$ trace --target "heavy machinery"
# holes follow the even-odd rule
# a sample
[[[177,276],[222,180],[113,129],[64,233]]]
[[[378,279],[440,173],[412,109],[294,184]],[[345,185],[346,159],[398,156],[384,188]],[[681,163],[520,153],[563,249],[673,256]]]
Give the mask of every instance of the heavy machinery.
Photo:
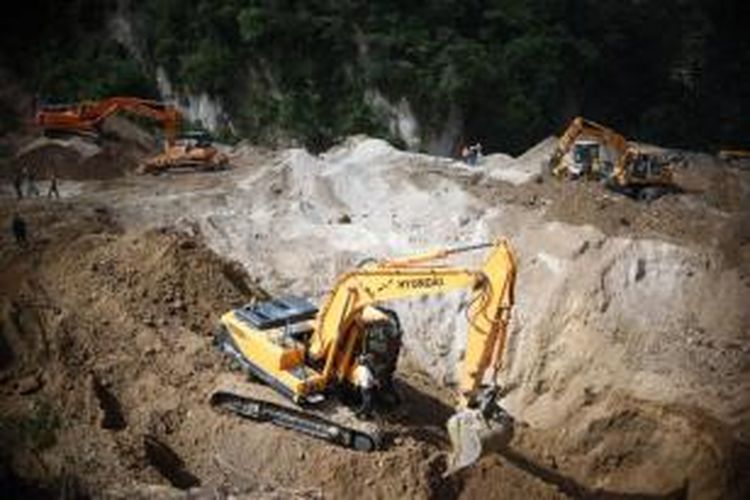
[[[73,104],[51,105],[44,105],[36,111],[35,124],[43,129],[44,135],[63,135],[74,134],[96,138],[101,135],[101,126],[105,119],[121,111],[126,111],[140,116],[144,116],[160,122],[164,128],[165,136],[169,140],[175,137],[181,118],[179,111],[173,106],[162,102],[132,97],[112,97],[97,101],[86,101]]]
[[[199,132],[181,134],[177,140],[173,140],[165,149],[163,153],[147,159],[139,166],[138,173],[149,174],[158,174],[167,170],[183,167],[209,171],[227,169],[229,164],[227,156],[219,152],[213,145],[209,134],[204,131]]]
[[[160,123],[164,131],[164,153],[148,159],[140,166],[141,173],[157,173],[169,168],[184,167],[212,170],[225,168],[228,164],[227,156],[218,152],[206,139],[193,144],[186,140],[177,140],[177,132],[180,127],[181,115],[176,107],[167,103],[134,97],[112,97],[97,101],[87,101],[75,104],[55,105],[45,105],[38,110],[35,117],[35,124],[41,128],[45,135],[78,135],[98,139],[101,134],[101,127],[105,119],[121,111],[152,119]]]
[[[728,163],[731,165],[744,166],[750,165],[750,150],[730,149],[724,149],[719,151],[717,155],[719,159]]]
[[[582,177],[600,181],[610,189],[638,199],[652,199],[666,193],[677,189],[674,179],[674,159],[648,153],[629,143],[622,135],[607,127],[581,117],[576,117],[565,131],[548,163],[549,170],[558,177],[578,178]],[[573,162],[565,161],[565,156],[573,149]]]
[[[297,409],[220,389],[211,396],[214,407],[248,418],[291,428],[338,445],[364,451],[376,450],[379,446],[378,434],[341,424],[309,411],[328,397],[352,391],[368,401],[372,391],[386,399],[395,390],[391,381],[399,354],[402,331],[396,313],[381,306],[386,302],[467,289],[473,294],[467,310],[469,328],[464,358],[460,365],[458,387],[458,410],[447,422],[453,447],[448,473],[469,465],[480,457],[484,443],[497,442],[499,436],[508,434],[513,419],[498,405],[499,390],[496,378],[500,367],[513,300],[516,267],[513,254],[507,242],[499,240],[492,243],[436,251],[407,258],[374,262],[341,275],[319,310],[304,298],[288,297],[234,309],[221,317],[217,340],[222,350],[228,353],[252,374],[297,404]],[[452,256],[481,248],[491,249],[480,270],[449,266],[440,262]],[[484,385],[486,372],[493,367],[489,385]]]

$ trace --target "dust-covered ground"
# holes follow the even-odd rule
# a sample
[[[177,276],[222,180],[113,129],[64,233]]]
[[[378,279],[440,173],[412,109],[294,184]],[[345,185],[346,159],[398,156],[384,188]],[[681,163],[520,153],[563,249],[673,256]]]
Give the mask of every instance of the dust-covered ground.
[[[551,498],[565,497],[742,498],[748,495],[750,420],[748,325],[748,171],[730,168],[707,156],[691,155],[677,177],[685,192],[643,205],[590,184],[561,183],[541,174],[540,166],[554,142],[547,140],[518,159],[493,154],[477,169],[443,159],[397,151],[381,141],[357,137],[317,157],[302,150],[267,151],[243,145],[231,150],[233,170],[214,174],[172,174],[153,178],[130,175],[62,182],[63,201],[2,199],[2,219],[6,225],[15,209],[30,221],[31,249],[16,248],[4,233],[2,261],[2,421],[5,482],[20,492],[74,490],[97,496],[169,496],[185,489],[272,497]],[[213,387],[229,382],[243,384],[210,348],[210,331],[218,316],[234,305],[266,294],[301,293],[320,300],[337,275],[367,257],[383,257],[497,238],[510,238],[520,263],[516,309],[501,383],[508,389],[504,404],[519,422],[509,448],[448,480],[441,478],[447,441],[442,427],[452,409],[451,385],[465,339],[464,296],[439,297],[396,304],[407,332],[399,385],[406,403],[387,419],[387,450],[369,455],[340,450],[296,434],[215,414],[205,402]],[[481,254],[465,261],[477,265]]]

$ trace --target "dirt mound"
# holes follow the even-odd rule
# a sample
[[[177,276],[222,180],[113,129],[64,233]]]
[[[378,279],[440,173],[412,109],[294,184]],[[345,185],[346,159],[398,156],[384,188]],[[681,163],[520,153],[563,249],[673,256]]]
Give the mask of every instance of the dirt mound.
[[[54,433],[59,444],[44,447],[50,433],[23,431],[26,449],[40,449],[45,468],[63,475],[62,454],[73,455],[68,468],[110,488],[113,476],[132,485],[208,488],[230,484],[242,491],[303,491],[326,496],[491,497],[745,497],[749,434],[747,361],[748,229],[748,175],[694,157],[680,173],[687,192],[641,204],[591,183],[566,183],[534,174],[551,141],[512,162],[499,155],[488,170],[510,168],[513,179],[530,179],[517,185],[458,163],[397,151],[382,141],[358,137],[316,157],[300,149],[269,152],[237,147],[237,169],[214,176],[177,176],[84,184],[81,200],[99,200],[114,209],[125,230],[120,231],[105,212],[81,212],[63,205],[30,214],[32,231],[47,240],[35,259],[20,259],[11,245],[4,248],[8,300],[3,307],[5,345],[0,347],[0,361],[9,375],[1,380],[13,424],[28,429],[55,427],[56,418],[68,423]],[[413,367],[400,367],[399,387],[406,393],[404,411],[390,419],[389,449],[368,456],[331,448],[304,437],[214,414],[204,401],[223,371],[206,334],[214,318],[232,303],[235,292],[213,294],[232,281],[219,265],[193,268],[187,262],[215,262],[201,240],[144,226],[198,226],[210,248],[239,261],[273,293],[300,293],[320,299],[337,275],[367,257],[395,256],[506,236],[514,243],[520,268],[512,334],[501,380],[508,392],[503,402],[520,423],[511,448],[446,482],[439,478],[445,435],[441,428],[452,403],[446,391],[434,391],[450,383],[463,348],[466,328],[461,297],[438,297],[396,305],[405,329],[405,355],[432,380]],[[99,476],[90,457],[111,465]],[[39,468],[27,452],[25,465],[32,474]]]
[[[120,142],[128,145],[130,150],[134,148],[144,152],[151,152],[154,148],[154,136],[135,123],[124,117],[115,115],[109,117],[103,121],[101,128],[104,136],[109,138],[113,138]]]
[[[181,489],[197,485],[190,470],[179,473],[168,451],[173,445],[161,436],[171,434],[186,416],[188,402],[195,404],[205,394],[198,389],[211,381],[215,359],[209,336],[218,312],[264,295],[235,264],[216,258],[196,237],[169,231],[153,231],[132,235],[122,234],[106,212],[69,207],[65,215],[77,218],[68,227],[43,207],[26,215],[36,226],[31,254],[10,250],[3,253],[3,293],[0,303],[0,344],[2,352],[0,432],[3,440],[3,466],[43,484],[54,478],[83,477],[88,491],[100,491],[133,480],[149,483],[166,481]]]
[[[37,137],[26,144],[16,152],[14,161],[9,166],[14,170],[2,173],[4,177],[11,178],[16,170],[26,168],[39,179],[49,177],[53,171],[59,178],[79,180],[90,179],[111,179],[134,171],[143,157],[155,153],[155,141],[149,133],[126,118],[114,116],[104,121],[101,128],[102,136],[97,140],[77,136],[62,138]]]
[[[79,138],[64,140],[43,138],[39,138],[29,144],[17,154],[13,167],[17,169],[27,169],[38,179],[46,179],[54,172],[60,179],[106,179],[120,176],[135,167],[133,160],[118,153],[118,147],[101,147],[85,139]],[[13,174],[6,172],[6,177]]]

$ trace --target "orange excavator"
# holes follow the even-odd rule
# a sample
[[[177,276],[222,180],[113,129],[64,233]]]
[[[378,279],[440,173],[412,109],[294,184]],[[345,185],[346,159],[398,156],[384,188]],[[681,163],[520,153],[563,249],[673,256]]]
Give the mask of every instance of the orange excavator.
[[[676,191],[677,187],[673,179],[675,161],[642,150],[628,141],[624,136],[605,126],[578,116],[570,124],[560,139],[554,152],[548,163],[548,168],[553,175],[560,177],[597,179],[610,189],[638,199],[652,199],[667,192]],[[572,162],[566,161],[565,157],[572,148],[573,154]]]
[[[107,118],[121,111],[152,119],[160,123],[164,131],[165,145],[164,152],[144,161],[138,170],[142,173],[158,173],[168,169],[182,167],[191,167],[203,170],[216,170],[228,167],[228,158],[217,151],[205,133],[193,143],[190,138],[177,140],[177,133],[182,119],[181,114],[175,106],[163,102],[133,97],[111,97],[98,101],[87,101],[73,104],[55,105],[45,105],[38,110],[35,117],[35,124],[41,128],[45,135],[80,135],[86,137],[98,138],[101,133],[101,126]]]

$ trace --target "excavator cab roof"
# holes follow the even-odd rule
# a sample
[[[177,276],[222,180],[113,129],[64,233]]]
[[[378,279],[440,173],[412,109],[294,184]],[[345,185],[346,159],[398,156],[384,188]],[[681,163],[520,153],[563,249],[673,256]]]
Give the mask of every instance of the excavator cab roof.
[[[206,147],[211,145],[213,140],[211,135],[208,131],[202,130],[195,131],[186,131],[179,135],[180,139],[192,140],[196,141],[196,146],[201,147]]]

